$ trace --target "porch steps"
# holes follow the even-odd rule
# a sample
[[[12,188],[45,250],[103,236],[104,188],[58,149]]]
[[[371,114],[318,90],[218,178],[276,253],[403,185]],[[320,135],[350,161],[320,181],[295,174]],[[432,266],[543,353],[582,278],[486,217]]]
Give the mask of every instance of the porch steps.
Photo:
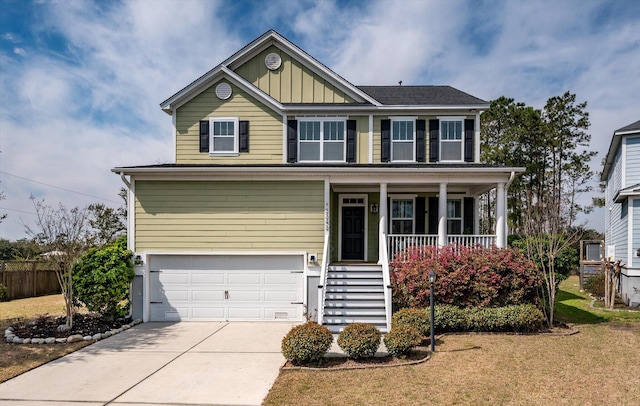
[[[382,267],[377,265],[341,265],[329,266],[327,275],[323,319],[323,323],[334,333],[338,333],[351,323],[360,322],[374,324],[381,332],[386,332],[386,315],[384,297],[384,289]]]

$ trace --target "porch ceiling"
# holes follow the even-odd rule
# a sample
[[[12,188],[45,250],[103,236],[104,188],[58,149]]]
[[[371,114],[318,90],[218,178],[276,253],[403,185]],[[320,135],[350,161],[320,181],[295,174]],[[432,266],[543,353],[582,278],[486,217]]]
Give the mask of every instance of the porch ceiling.
[[[423,184],[425,183],[399,184],[389,183],[387,186],[387,193],[391,194],[410,193],[428,193],[439,194],[439,183]],[[451,196],[456,194],[468,196],[477,196],[487,192],[496,187],[496,183],[488,184],[448,184],[447,191],[447,195]],[[370,184],[334,183],[330,186],[334,192],[341,193],[376,193],[380,191],[380,184]]]

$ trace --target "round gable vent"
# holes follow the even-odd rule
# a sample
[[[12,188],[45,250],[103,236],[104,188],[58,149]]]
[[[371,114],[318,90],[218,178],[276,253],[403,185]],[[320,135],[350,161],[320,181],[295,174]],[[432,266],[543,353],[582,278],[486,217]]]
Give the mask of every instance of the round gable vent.
[[[231,86],[227,83],[222,83],[218,84],[215,90],[216,95],[219,99],[223,100],[227,100],[231,95],[232,94],[232,90]]]
[[[279,54],[275,53],[269,53],[265,58],[265,66],[270,70],[274,70],[278,69],[281,65],[281,58]]]

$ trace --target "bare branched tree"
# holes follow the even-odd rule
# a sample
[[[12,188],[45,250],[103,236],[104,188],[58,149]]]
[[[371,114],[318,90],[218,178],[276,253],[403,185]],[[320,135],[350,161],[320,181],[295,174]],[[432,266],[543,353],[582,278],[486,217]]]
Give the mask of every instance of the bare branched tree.
[[[39,201],[33,196],[31,197],[37,216],[36,224],[32,226],[22,223],[28,236],[40,244],[46,246],[49,251],[49,256],[59,264],[56,274],[64,297],[66,310],[66,326],[70,328],[73,324],[74,309],[73,304],[73,295],[72,272],[73,265],[83,254],[87,250],[88,232],[88,210],[77,207],[69,209],[60,203],[57,209],[46,205],[43,200]]]

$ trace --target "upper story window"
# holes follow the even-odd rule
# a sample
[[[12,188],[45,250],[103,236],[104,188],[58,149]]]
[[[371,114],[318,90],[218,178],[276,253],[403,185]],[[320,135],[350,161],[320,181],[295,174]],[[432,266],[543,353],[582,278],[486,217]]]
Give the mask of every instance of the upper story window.
[[[312,120],[300,120],[298,124],[299,154],[299,162],[319,161],[330,162],[345,162],[346,120],[326,119],[314,119]]]
[[[415,162],[415,118],[407,119],[397,118],[391,120],[391,160],[397,162]]]
[[[240,120],[236,117],[214,117],[200,121],[199,136],[199,151],[203,153],[209,153],[210,155],[227,156],[237,156],[241,152],[249,152],[249,122]]]
[[[463,161],[464,155],[463,128],[463,118],[440,118],[440,161],[447,162],[459,162]]]
[[[210,135],[211,139],[210,144],[210,154],[238,154],[238,118],[210,118]]]

